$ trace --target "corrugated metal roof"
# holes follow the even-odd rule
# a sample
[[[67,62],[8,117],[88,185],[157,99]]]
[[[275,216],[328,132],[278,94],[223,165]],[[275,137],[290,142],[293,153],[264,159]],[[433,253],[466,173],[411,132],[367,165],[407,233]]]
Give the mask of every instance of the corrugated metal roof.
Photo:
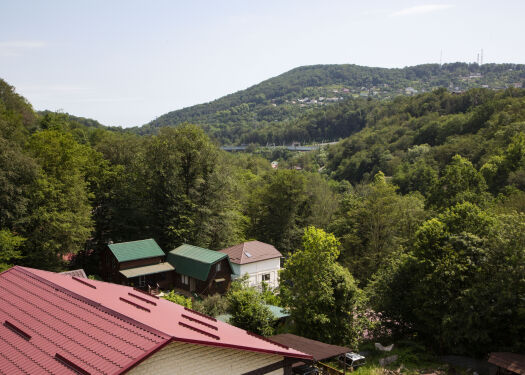
[[[489,355],[488,362],[497,366],[518,374],[525,374],[525,355],[506,352],[494,352]]]
[[[0,274],[0,370],[10,374],[24,373],[37,374],[78,374],[63,363],[72,364],[91,374],[121,374],[171,341],[176,341],[273,354],[297,358],[312,358],[307,354],[286,347],[163,299],[158,299],[126,286],[77,278],[45,271],[16,266]]]
[[[212,265],[220,261],[225,258],[228,258],[227,254],[187,244],[184,244],[169,252],[167,256],[167,260],[171,265],[175,267],[177,273],[189,276],[203,281],[207,280],[210,270]]]
[[[154,257],[163,256],[165,255],[164,251],[158,246],[154,239],[146,239],[142,240],[120,243],[109,244],[108,246],[119,262],[122,262],[134,260]]]
[[[219,250],[229,256],[231,262],[237,264],[245,264],[270,259],[279,258],[283,256],[273,245],[257,241],[249,241],[225,249]]]
[[[131,278],[135,277],[172,271],[175,269],[171,264],[167,262],[157,264],[131,268],[119,271],[121,274],[127,278]]]
[[[93,281],[86,279],[76,279],[70,276],[50,273],[40,274],[45,276],[52,275],[55,283],[49,282],[48,277],[42,278],[32,270],[20,267],[14,267],[0,274],[0,354],[0,371],[12,374],[25,373],[38,374],[77,374],[63,363],[71,362],[90,374],[117,374],[160,345],[169,341],[171,336],[145,326],[138,326],[136,322],[99,306],[95,303],[62,287],[74,284],[80,289],[88,289],[98,294],[103,291],[89,287]],[[17,329],[25,333],[25,337],[16,331]]]

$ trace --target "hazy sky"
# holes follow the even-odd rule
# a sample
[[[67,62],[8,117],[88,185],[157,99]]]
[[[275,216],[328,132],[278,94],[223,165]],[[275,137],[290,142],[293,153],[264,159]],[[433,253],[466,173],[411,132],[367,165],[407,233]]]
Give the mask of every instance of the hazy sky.
[[[474,61],[479,50],[484,48],[484,62],[502,62],[525,63],[525,0],[454,0],[434,1],[360,0],[242,1],[80,0],[46,1],[0,0],[0,77],[6,80],[33,104],[35,109],[61,110],[75,115],[93,118],[107,125],[133,126],[143,124],[169,111],[211,100],[247,87],[301,65],[350,63],[369,66],[398,67],[438,61],[443,49],[443,62]]]

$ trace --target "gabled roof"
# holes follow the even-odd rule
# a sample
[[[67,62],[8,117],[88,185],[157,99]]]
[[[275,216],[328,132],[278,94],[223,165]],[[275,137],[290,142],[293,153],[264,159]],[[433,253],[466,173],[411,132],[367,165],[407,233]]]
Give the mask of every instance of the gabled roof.
[[[271,341],[163,299],[159,299],[127,286],[77,278],[45,271],[16,266],[0,274],[0,368],[2,372],[10,373],[111,374],[121,374],[172,341],[177,341],[219,347],[224,347],[296,358],[311,358],[311,356]],[[77,368],[76,372],[70,368]]]
[[[229,256],[223,253],[187,244],[184,244],[169,252],[167,256],[167,260],[175,269],[177,273],[189,276],[203,281],[207,280],[212,265]]]
[[[245,264],[264,260],[282,257],[282,254],[272,245],[257,241],[248,241],[219,251],[226,254],[229,256],[231,262],[237,264]]]
[[[122,262],[140,259],[163,256],[165,255],[164,251],[157,244],[154,239],[147,239],[141,240],[128,242],[109,244],[108,246],[111,251],[119,262]]]

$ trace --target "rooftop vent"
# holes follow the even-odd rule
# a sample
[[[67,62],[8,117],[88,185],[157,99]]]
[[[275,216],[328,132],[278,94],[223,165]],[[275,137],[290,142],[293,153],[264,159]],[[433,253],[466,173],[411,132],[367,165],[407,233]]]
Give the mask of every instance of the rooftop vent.
[[[212,329],[217,330],[219,329],[217,327],[213,325],[202,321],[195,318],[189,316],[185,314],[181,314],[182,317],[191,321],[205,326]]]
[[[253,257],[252,256],[251,253],[247,252],[245,252],[245,255],[249,258]]]
[[[90,375],[90,373],[82,368],[78,365],[63,356],[58,353],[55,354],[55,359],[78,374],[83,375]]]
[[[200,333],[204,335],[212,338],[216,340],[220,340],[220,337],[216,335],[212,334],[198,328],[192,326],[183,322],[180,322],[179,320],[179,325],[194,331]]]
[[[152,312],[151,311],[150,309],[140,305],[134,302],[122,297],[119,297],[120,300],[131,305],[132,305],[137,308],[148,312]]]
[[[215,322],[218,320],[214,318],[204,314],[188,308],[186,307],[184,307],[184,310],[188,311],[192,313],[207,319],[211,320]]]
[[[152,301],[149,300],[141,296],[134,294],[130,292],[128,292],[128,295],[140,300],[149,304],[156,306],[157,304],[156,302]]]
[[[31,335],[30,335],[12,323],[6,320],[4,323],[5,328],[6,327],[26,340],[28,340],[28,342],[31,338]]]
[[[75,276],[73,276],[72,279],[85,285],[90,287],[94,289],[96,289],[96,286],[90,283],[85,281],[81,278],[79,278]]]

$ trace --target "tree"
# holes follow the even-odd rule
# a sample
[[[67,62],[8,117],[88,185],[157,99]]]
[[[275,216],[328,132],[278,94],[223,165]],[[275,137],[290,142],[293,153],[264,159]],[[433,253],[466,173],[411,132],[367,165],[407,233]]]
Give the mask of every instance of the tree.
[[[339,243],[334,236],[314,227],[308,227],[304,232],[302,248],[294,252],[287,260],[281,273],[281,296],[283,303],[290,311],[291,317],[295,323],[295,331],[299,334],[314,339],[335,344],[356,345],[365,322],[363,315],[364,300],[362,292],[357,286],[351,274],[343,267],[336,262],[339,255]]]
[[[157,136],[153,137],[147,145],[145,161],[145,179],[147,183],[150,200],[148,214],[153,234],[163,248],[173,248],[183,243],[192,243],[213,248],[226,246],[242,237],[237,225],[241,218],[232,194],[235,181],[230,178],[231,173],[223,161],[221,152],[200,129],[193,125],[185,125],[175,128],[163,128]]]
[[[476,170],[470,161],[459,155],[455,155],[450,163],[446,167],[444,172],[437,184],[430,200],[433,204],[439,208],[450,207],[457,203],[466,202],[471,202],[479,204],[484,203],[487,198],[485,193],[487,189],[486,183],[481,173]]]
[[[492,192],[496,193],[504,187],[508,182],[510,174],[516,171],[522,166],[525,159],[525,133],[520,133],[512,139],[511,143],[501,155],[494,155],[484,164],[480,170]]]
[[[88,191],[87,171],[89,167],[89,155],[92,151],[89,147],[80,145],[69,135],[55,130],[45,130],[34,134],[29,141],[29,150],[41,167],[41,172],[31,197],[31,214],[22,234],[27,239],[23,245],[24,263],[30,266],[55,270],[60,269],[63,263],[62,256],[69,253],[75,253],[82,249],[92,230],[91,210],[90,199],[93,195]]]
[[[466,201],[448,209],[440,215],[423,223],[416,234],[412,252],[392,259],[376,273],[368,289],[372,306],[388,322],[396,322],[390,328],[400,328],[417,333],[418,337],[438,351],[448,353],[478,355],[493,350],[521,350],[525,347],[523,318],[525,309],[525,226],[525,217],[521,214],[493,215]]]
[[[298,242],[303,223],[309,212],[306,191],[306,182],[304,176],[292,170],[271,171],[265,176],[261,186],[253,192],[250,200],[249,215],[251,222],[251,235],[261,241],[271,243],[284,252],[291,252]]]
[[[19,249],[24,242],[24,238],[20,237],[5,229],[0,229],[0,272],[4,271],[12,266],[14,261],[22,258],[22,255]]]
[[[219,315],[227,313],[229,306],[227,297],[219,294],[213,294],[215,295],[209,296],[201,301],[195,300],[193,303],[193,309],[204,314],[214,317],[216,317]]]
[[[396,187],[386,181],[384,174],[380,172],[374,177],[374,181],[369,185],[361,186],[344,198],[339,211],[330,228],[338,237],[342,244],[342,251],[340,259],[343,265],[347,266],[352,274],[364,285],[385,259],[392,253],[400,249],[414,233],[418,226],[425,219],[424,200],[419,193],[401,196],[396,193]]]
[[[188,308],[192,308],[192,299],[176,293],[173,290],[168,293],[162,296],[162,298],[174,303],[181,305]]]
[[[31,193],[38,175],[38,168],[35,160],[23,153],[21,148],[14,144],[7,141],[0,136],[0,228],[9,228],[14,229],[23,223],[29,214],[31,199]]]
[[[235,281],[228,293],[227,298],[229,305],[229,311],[231,315],[230,323],[240,328],[265,336],[271,336],[273,332],[272,324],[274,317],[268,307],[264,303],[263,295],[254,288],[248,286],[243,278]]]

